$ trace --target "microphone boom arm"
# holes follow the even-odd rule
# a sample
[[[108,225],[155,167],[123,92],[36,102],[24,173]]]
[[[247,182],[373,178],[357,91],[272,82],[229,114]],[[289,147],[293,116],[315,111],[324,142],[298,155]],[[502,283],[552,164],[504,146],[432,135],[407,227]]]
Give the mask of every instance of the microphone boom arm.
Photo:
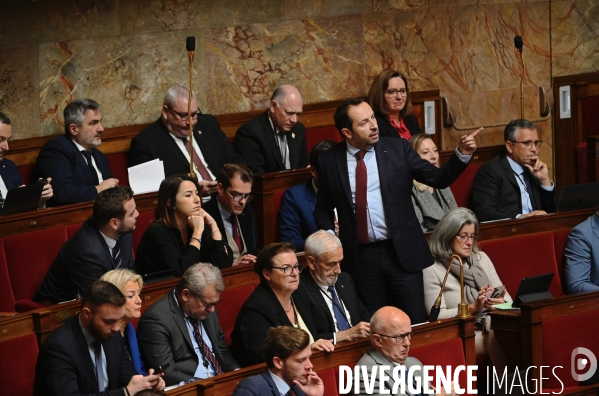
[[[437,320],[440,312],[440,308],[442,297],[445,287],[451,268],[451,264],[454,258],[458,260],[460,264],[460,272],[461,302],[458,306],[458,318],[466,318],[470,316],[468,313],[468,304],[465,303],[464,274],[463,262],[460,256],[455,254],[450,257],[445,276],[441,286],[439,294],[434,304],[431,309],[429,316],[429,322],[433,322]]]

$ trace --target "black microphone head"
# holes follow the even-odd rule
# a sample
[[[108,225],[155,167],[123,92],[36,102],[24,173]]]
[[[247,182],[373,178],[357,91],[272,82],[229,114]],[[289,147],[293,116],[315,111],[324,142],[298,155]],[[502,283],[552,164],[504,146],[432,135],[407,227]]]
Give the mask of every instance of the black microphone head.
[[[514,43],[516,48],[520,51],[522,50],[523,46],[523,42],[522,37],[518,35],[514,37]]]
[[[193,36],[189,36],[186,40],[186,47],[187,51],[195,51],[196,44],[195,43],[195,37]]]
[[[428,320],[430,321],[428,322],[432,322],[436,321],[440,313],[440,307],[433,305],[433,306],[431,309]]]

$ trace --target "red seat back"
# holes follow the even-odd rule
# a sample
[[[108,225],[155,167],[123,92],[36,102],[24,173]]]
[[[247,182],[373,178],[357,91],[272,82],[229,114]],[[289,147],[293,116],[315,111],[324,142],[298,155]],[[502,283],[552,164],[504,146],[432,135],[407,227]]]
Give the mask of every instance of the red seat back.
[[[564,278],[564,271],[563,273],[564,265],[564,258],[565,248],[569,234],[571,230],[567,228],[553,231],[554,244],[556,260],[559,276],[560,274],[560,280]],[[561,290],[565,293],[565,289]]]
[[[136,222],[135,230],[133,232],[133,249],[134,253],[137,252],[137,248],[145,231],[154,220],[154,211],[147,211],[145,212],[140,212]]]
[[[456,201],[458,207],[470,207],[470,198],[473,184],[473,180],[475,176],[482,164],[475,164],[467,167],[458,178],[450,187]]]
[[[417,346],[410,349],[409,355],[418,359],[424,365],[429,365],[440,366],[444,368],[447,366],[451,366],[451,372],[452,376],[456,367],[462,365],[466,364],[461,338],[454,338],[448,340],[420,346]],[[461,388],[465,388],[467,385],[467,378],[466,374],[463,370],[459,376],[459,384]],[[435,385],[433,380],[433,386]]]
[[[24,165],[18,166],[18,169],[22,179],[23,183],[27,185],[29,184],[33,184],[33,175],[35,171],[35,166],[36,165],[33,164],[29,165]]]
[[[113,176],[119,180],[119,185],[129,186],[128,175],[128,170],[129,162],[128,153],[118,153],[116,154],[108,154],[107,156]]]
[[[313,147],[318,143],[323,140],[332,140],[336,142],[340,142],[344,140],[344,139],[338,131],[335,126],[329,126],[325,127],[310,128],[306,130],[306,143],[308,152],[310,153]]]
[[[279,226],[279,209],[281,204],[282,198],[286,189],[282,189],[274,191],[273,196],[273,214],[272,218],[273,220],[274,237],[274,241],[280,241]]]
[[[66,226],[66,230],[68,239],[71,239],[81,227],[82,225],[82,223],[77,223],[75,224],[71,224]]]
[[[330,368],[318,371],[317,373],[323,382],[324,388],[324,396],[339,396],[338,389],[339,386],[336,375],[336,372],[338,372],[338,367],[332,367]]]
[[[231,332],[233,331],[238,314],[243,304],[254,290],[255,286],[253,285],[244,285],[225,289],[221,294],[221,303],[216,308],[218,312],[220,324],[225,336],[225,340],[228,346],[231,342]]]
[[[30,333],[23,336],[0,341],[0,379],[2,386],[2,395],[24,395],[28,396],[33,394],[33,390],[37,358],[39,353],[37,339],[34,333]]]
[[[11,284],[4,251],[4,245],[2,240],[0,240],[0,312],[15,312],[15,301],[13,292]]]

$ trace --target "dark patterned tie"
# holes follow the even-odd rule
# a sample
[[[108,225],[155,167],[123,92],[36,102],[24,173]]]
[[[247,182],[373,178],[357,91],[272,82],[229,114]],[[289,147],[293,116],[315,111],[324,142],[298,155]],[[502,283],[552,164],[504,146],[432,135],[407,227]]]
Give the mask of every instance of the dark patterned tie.
[[[358,242],[361,244],[366,244],[369,242],[368,237],[367,210],[367,171],[364,159],[366,152],[365,150],[360,150],[355,155],[357,160],[356,171],[355,204],[355,208]]]
[[[535,208],[535,204],[534,199],[532,186],[527,172],[523,171],[521,174],[523,180],[526,187],[527,193],[529,197],[531,204],[532,209],[534,212]]]
[[[115,269],[117,269],[121,267],[122,263],[122,256],[121,251],[120,242],[117,240],[115,245],[112,250],[112,256],[114,260],[115,265]]]
[[[199,328],[199,324],[197,319],[190,317],[186,317],[192,325],[194,330],[194,335],[197,343],[201,351],[203,356],[210,364],[214,370],[216,376],[224,373],[215,356],[204,341]]]
[[[104,384],[107,382],[104,374],[105,372],[104,367],[102,363],[102,345],[100,341],[94,341],[93,344],[95,355],[95,369],[99,390],[102,393],[105,389]]]
[[[92,152],[89,150],[82,150],[81,152],[85,158],[89,169],[91,170],[93,177],[94,185],[98,186],[99,182],[98,175],[96,170],[92,162]]]
[[[332,296],[332,300],[333,310],[337,323],[338,327],[340,331],[346,330],[350,328],[349,324],[343,312],[341,304],[339,300],[334,286],[329,286],[327,290]]]
[[[203,163],[194,148],[193,151],[193,160],[195,165],[203,180],[208,181],[213,181],[213,180],[204,164]],[[180,139],[182,140],[187,151],[189,154],[189,139],[185,138]]]
[[[230,219],[232,226],[232,235],[240,254],[243,252],[243,244],[239,231],[238,223],[236,215],[231,215]]]

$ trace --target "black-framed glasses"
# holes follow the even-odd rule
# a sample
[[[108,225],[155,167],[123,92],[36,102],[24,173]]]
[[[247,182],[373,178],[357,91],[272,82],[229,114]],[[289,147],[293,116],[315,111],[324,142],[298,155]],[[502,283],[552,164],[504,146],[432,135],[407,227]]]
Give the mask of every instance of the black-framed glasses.
[[[221,301],[220,296],[219,299],[216,303],[206,303],[202,298],[195,294],[192,294],[205,306],[204,310],[207,312],[209,312],[211,308],[215,308]]]
[[[390,89],[384,92],[390,97],[394,97],[397,96],[398,92],[401,96],[406,96],[408,92],[408,89],[404,88],[400,89]]]
[[[291,276],[294,270],[297,270],[298,274],[301,273],[304,268],[304,264],[299,262],[294,265],[285,265],[281,267],[271,267],[272,269],[276,269],[281,270],[284,274],[286,276]]]
[[[251,202],[255,196],[251,193],[245,194],[241,194],[237,192],[227,189],[226,191],[230,194],[235,202],[239,202],[244,199],[246,199],[246,202]]]
[[[410,340],[411,340],[412,336],[412,332],[408,332],[410,333],[401,334],[393,336],[377,333],[373,333],[382,337],[391,338],[393,338],[397,344],[398,344],[402,343],[405,339]]]
[[[512,141],[514,140],[510,141],[513,143],[517,143],[521,144],[525,146],[525,148],[530,149],[532,146],[534,144],[536,148],[540,148],[543,143],[543,141],[539,140],[533,141],[529,140],[525,141]]]
[[[186,112],[184,113],[175,111],[173,108],[167,105],[167,108],[173,112],[175,114],[183,121],[187,121],[189,117],[188,113]],[[199,111],[196,111],[192,113],[191,114],[192,119],[196,119],[198,117]]]
[[[476,242],[478,239],[478,234],[470,234],[472,235],[466,234],[459,234],[455,236],[462,242],[466,242],[468,239],[472,239],[473,242]]]

